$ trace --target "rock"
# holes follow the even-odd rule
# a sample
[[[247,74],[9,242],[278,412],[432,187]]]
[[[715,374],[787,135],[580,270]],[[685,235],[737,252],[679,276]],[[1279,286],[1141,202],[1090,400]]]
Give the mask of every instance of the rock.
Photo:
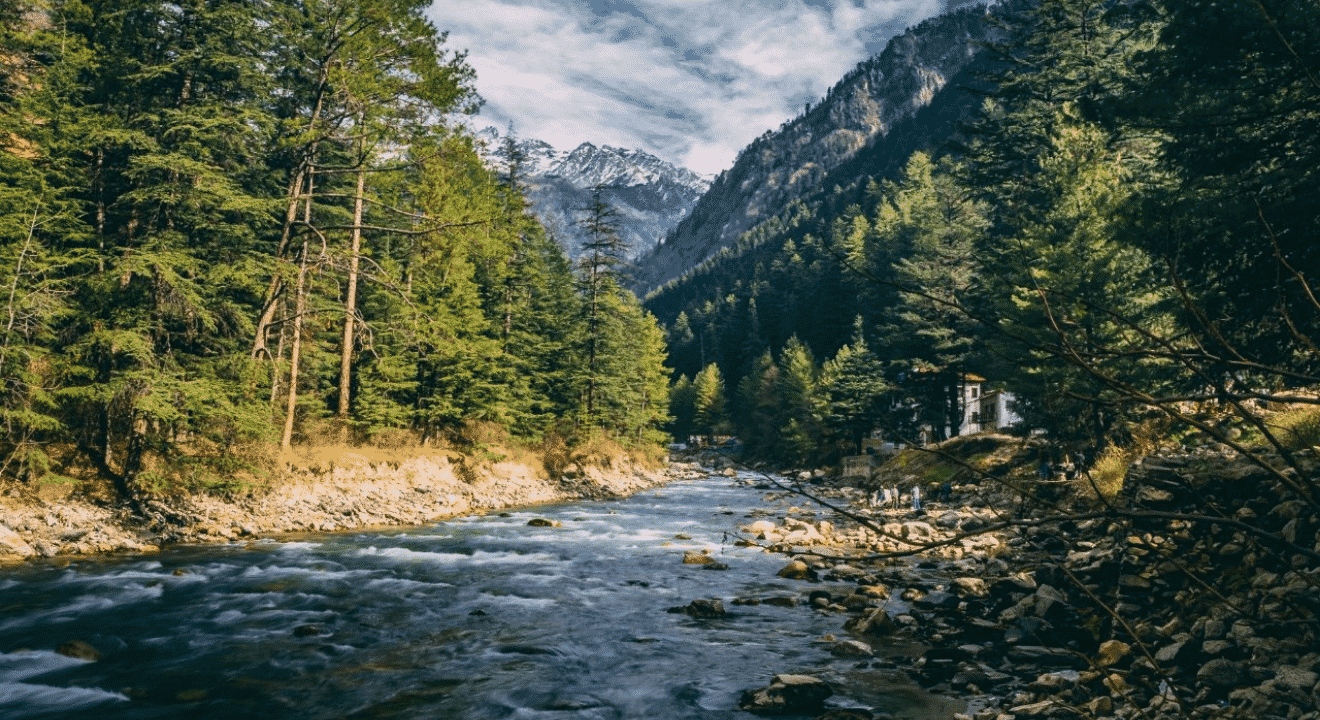
[[[782,714],[802,714],[821,710],[825,700],[834,694],[829,684],[814,677],[788,674],[781,674],[774,677],[771,684],[764,688],[743,691],[738,706],[745,711],[763,715]]]
[[[1243,668],[1241,664],[1227,659],[1219,658],[1207,662],[1197,671],[1197,679],[1200,683],[1214,687],[1233,687],[1239,685],[1243,677]]]
[[[0,524],[0,555],[5,554],[17,555],[22,558],[30,558],[38,553],[30,546],[15,532],[3,524]]]
[[[306,625],[299,625],[293,629],[292,634],[296,637],[303,637],[318,636],[324,634],[323,630],[320,626],[313,624],[308,624]]]
[[[93,662],[101,660],[102,656],[98,650],[85,641],[77,640],[67,642],[56,648],[55,653],[69,657]]]
[[[1112,712],[1114,706],[1112,698],[1102,696],[1092,699],[1087,706],[1093,715],[1106,715]]]
[[[1148,486],[1143,486],[1137,491],[1136,498],[1139,502],[1146,503],[1168,503],[1174,498],[1171,492]]]
[[[709,563],[703,564],[701,569],[705,570],[720,571],[725,571],[730,569],[728,564],[713,561]]]
[[[844,628],[863,635],[885,636],[893,634],[898,628],[896,623],[883,608],[875,608],[846,622]]]
[[[1049,714],[1051,710],[1057,707],[1066,707],[1058,704],[1053,700],[1046,700],[1010,708],[1009,712],[1016,716],[1029,717],[1043,716]]]
[[[755,535],[765,535],[776,531],[776,524],[765,520],[758,520],[745,528],[746,531]]]
[[[709,553],[709,550],[704,550],[700,551],[685,551],[681,564],[690,565],[707,565],[717,562]]]
[[[1202,643],[1201,650],[1204,655],[1213,657],[1221,655],[1227,652],[1235,646],[1233,642],[1226,640],[1207,640]]]
[[[1006,655],[1010,660],[1020,663],[1030,663],[1043,666],[1083,668],[1088,665],[1086,659],[1069,650],[1039,646],[1015,646],[1007,650]]]
[[[987,584],[983,579],[974,577],[959,577],[952,580],[950,588],[953,592],[961,597],[971,597],[982,598],[989,596],[989,588]]]
[[[958,608],[960,601],[958,596],[950,593],[939,591],[935,591],[912,599],[913,606],[919,609],[928,610],[934,610],[938,609],[953,610]]]
[[[1168,664],[1178,662],[1180,658],[1184,658],[1189,655],[1188,644],[1184,642],[1176,642],[1162,647],[1156,652],[1154,657],[1157,662],[1164,664]]]
[[[697,599],[685,606],[671,607],[666,612],[678,614],[686,614],[695,618],[705,619],[726,617],[728,613],[725,609],[721,600],[717,599]]]
[[[1278,686],[1305,691],[1310,691],[1320,680],[1320,675],[1313,671],[1294,666],[1284,665],[1275,668],[1275,674],[1274,683]]]
[[[873,584],[869,585],[860,585],[857,592],[871,598],[884,600],[888,598],[890,594],[890,589],[884,585]]]
[[[1127,643],[1117,640],[1110,640],[1101,644],[1099,648],[1097,664],[1102,667],[1113,666],[1131,654],[1131,647]]]
[[[865,658],[872,657],[874,653],[870,645],[860,641],[854,640],[843,640],[830,645],[829,652],[836,657]]]
[[[1070,687],[1076,686],[1080,679],[1080,673],[1075,670],[1064,670],[1041,674],[1031,685],[1033,689],[1055,692]]]
[[[804,562],[800,560],[793,560],[776,574],[780,577],[798,580],[809,580],[813,581],[818,579],[816,571],[812,569]]]
[[[1034,612],[1037,617],[1046,618],[1050,613],[1067,607],[1067,597],[1059,590],[1049,585],[1040,585],[1036,590],[1034,597]]]
[[[560,527],[560,522],[543,518],[533,518],[526,523],[527,526],[534,527]]]

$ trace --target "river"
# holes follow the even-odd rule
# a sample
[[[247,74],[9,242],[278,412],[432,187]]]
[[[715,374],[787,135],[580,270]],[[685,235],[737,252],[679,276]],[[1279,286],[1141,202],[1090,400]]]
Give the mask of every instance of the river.
[[[797,672],[827,679],[836,687],[835,707],[866,707],[910,720],[947,720],[962,704],[923,692],[890,662],[834,658],[820,638],[841,632],[845,616],[797,607],[729,605],[734,597],[804,596],[817,586],[776,577],[785,557],[732,546],[732,534],[751,508],[771,506],[745,477],[687,480],[613,502],[560,504],[511,513],[463,518],[415,528],[322,535],[215,546],[174,547],[155,556],[27,566],[0,572],[0,718],[207,718],[518,719],[592,720],[752,718],[736,708],[741,690],[766,685],[774,673]],[[697,598],[721,598],[731,613],[727,618],[702,620],[665,611]],[[714,553],[730,569],[716,572],[680,562],[685,549]],[[87,643],[101,656],[96,662],[72,658],[54,651],[69,642]],[[529,527],[531,518],[557,520],[561,527]],[[914,648],[877,648],[881,655],[902,656]]]

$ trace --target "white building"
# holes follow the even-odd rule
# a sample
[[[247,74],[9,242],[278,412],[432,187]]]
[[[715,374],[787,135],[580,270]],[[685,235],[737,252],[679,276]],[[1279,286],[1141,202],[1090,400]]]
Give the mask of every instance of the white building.
[[[985,378],[970,374],[964,377],[963,399],[964,415],[960,435],[999,431],[1021,422],[1022,418],[1011,410],[1011,404],[1014,398],[1012,393],[1002,390],[985,390]]]

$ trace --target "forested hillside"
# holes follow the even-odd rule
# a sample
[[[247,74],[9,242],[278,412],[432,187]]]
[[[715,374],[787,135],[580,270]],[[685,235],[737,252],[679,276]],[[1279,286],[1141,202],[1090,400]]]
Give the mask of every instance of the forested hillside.
[[[1320,92],[1320,14],[1313,5],[1286,1],[1219,3],[1173,0],[1107,3],[1043,0],[1035,6],[996,13],[1004,38],[985,47],[978,70],[980,109],[951,141],[931,153],[914,153],[895,177],[875,177],[859,200],[801,203],[747,233],[735,248],[647,300],[666,325],[679,383],[674,395],[682,430],[732,429],[759,456],[798,463],[854,449],[857,427],[883,427],[895,438],[912,438],[918,425],[956,434],[962,419],[961,386],[970,373],[1015,392],[1023,424],[1059,440],[1096,449],[1124,447],[1143,427],[1188,427],[1237,445],[1196,410],[1210,405],[1248,419],[1278,448],[1304,441],[1263,420],[1257,408],[1266,401],[1313,403],[1308,389],[1320,382],[1320,309],[1314,289],[1320,270],[1319,128],[1314,107]],[[719,386],[728,409],[711,410],[712,386]]]
[[[256,449],[311,440],[397,442],[400,432],[426,443],[483,422],[532,440],[604,435],[627,443],[655,442],[667,405],[661,331],[614,279],[613,227],[606,216],[590,227],[596,247],[576,269],[528,215],[516,172],[492,175],[455,119],[479,105],[472,69],[424,17],[422,0],[227,2],[132,0],[5,0],[0,6],[0,272],[4,285],[0,350],[0,474],[28,483],[55,481],[72,466],[92,466],[129,498],[143,489],[222,487]]]

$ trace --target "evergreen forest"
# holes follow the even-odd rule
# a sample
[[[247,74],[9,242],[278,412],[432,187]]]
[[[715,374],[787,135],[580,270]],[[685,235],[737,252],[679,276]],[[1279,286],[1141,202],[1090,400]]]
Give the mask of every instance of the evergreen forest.
[[[1043,0],[1036,3],[1003,3],[993,10],[1001,38],[981,51],[973,80],[952,91],[977,93],[977,110],[950,139],[911,155],[900,172],[799,200],[684,277],[653,292],[644,304],[665,323],[677,381],[672,396],[676,435],[735,433],[754,457],[799,465],[857,452],[861,436],[878,427],[893,441],[913,440],[922,426],[939,438],[960,433],[965,379],[976,375],[1013,393],[1021,431],[1043,433],[1057,442],[1102,452],[1175,427],[1205,433],[1246,452],[1200,411],[1211,406],[1254,423],[1253,433],[1279,448],[1298,445],[1258,410],[1279,403],[1316,403],[1308,389],[1320,385],[1320,304],[1316,290],[1320,265],[1320,7],[1311,1]]]
[[[298,443],[460,442],[476,426],[559,447],[604,437],[624,446],[654,446],[668,406],[663,331],[618,281],[620,247],[609,210],[598,202],[583,215],[594,245],[576,268],[526,210],[517,156],[497,172],[485,168],[460,120],[480,107],[473,69],[424,16],[423,0],[2,0],[0,6],[0,261],[3,289],[0,348],[0,474],[24,484],[59,482],[72,467],[91,468],[129,500],[148,491],[224,489],[254,457]]]

